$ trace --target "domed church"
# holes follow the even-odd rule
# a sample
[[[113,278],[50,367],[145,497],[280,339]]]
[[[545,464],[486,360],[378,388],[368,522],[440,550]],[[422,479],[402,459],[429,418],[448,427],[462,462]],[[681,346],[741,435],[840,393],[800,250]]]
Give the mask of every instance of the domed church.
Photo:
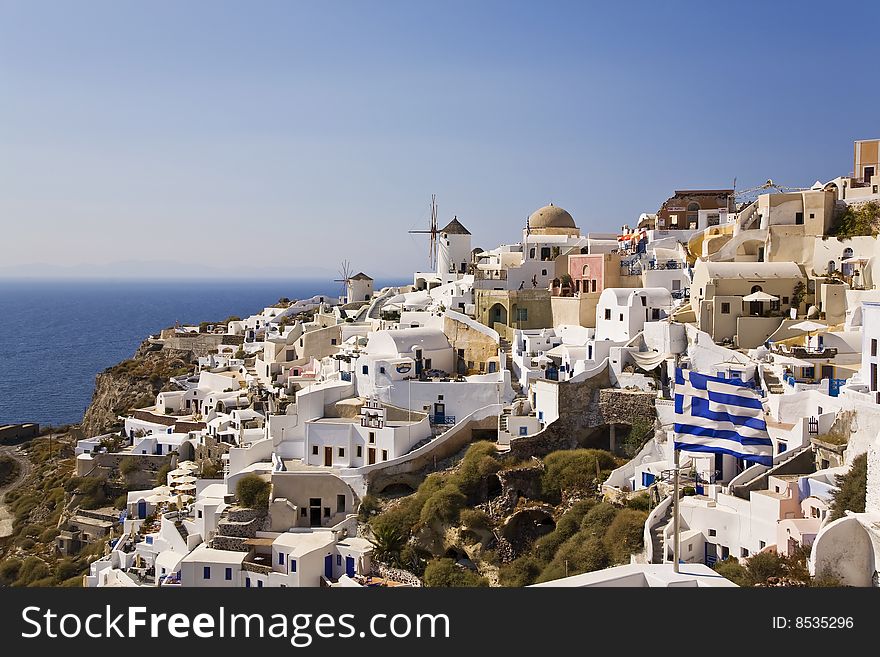
[[[564,209],[551,204],[540,208],[532,213],[528,219],[527,233],[531,235],[560,235],[574,237],[580,237],[580,231],[570,213]]]

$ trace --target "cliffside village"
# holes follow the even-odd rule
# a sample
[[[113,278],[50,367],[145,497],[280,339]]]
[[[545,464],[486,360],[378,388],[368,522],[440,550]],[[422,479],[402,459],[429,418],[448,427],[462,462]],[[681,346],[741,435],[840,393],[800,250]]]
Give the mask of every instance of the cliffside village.
[[[111,473],[124,457],[173,461],[164,486],[129,492],[121,519],[91,513],[75,517],[57,541],[108,541],[107,554],[91,564],[87,586],[220,586],[257,587],[418,585],[418,579],[378,564],[357,516],[360,500],[393,487],[409,486],[476,439],[494,440],[498,450],[527,459],[535,450],[592,444],[614,452],[637,418],[649,418],[634,457],[601,482],[601,493],[614,500],[648,492],[654,502],[644,529],[644,549],[631,563],[550,582],[562,586],[733,586],[710,568],[718,561],[772,550],[784,555],[810,545],[809,570],[849,585],[876,586],[880,539],[880,482],[878,362],[880,291],[874,277],[880,246],[874,236],[834,236],[838,217],[880,199],[880,140],[855,142],[852,174],[801,189],[781,188],[770,181],[759,189],[682,189],[614,234],[582,232],[572,214],[552,203],[533,212],[513,242],[486,250],[475,247],[465,223],[456,218],[436,231],[436,268],[414,274],[412,285],[377,290],[367,274],[345,275],[343,298],[320,296],[270,307],[244,319],[206,328],[178,326],[151,338],[153,348],[190,349],[199,356],[195,371],[173,378],[152,404],[120,418],[122,433],[87,437],[77,443],[76,471],[82,477]],[[672,572],[671,472],[676,368],[753,383],[759,392],[773,449],[772,466],[745,463],[731,455],[682,452],[682,473],[691,493],[681,500],[681,573]],[[828,512],[838,476],[868,453],[867,508],[832,521]],[[235,504],[236,484],[251,474],[271,483],[268,513]],[[221,464],[214,477],[202,476],[205,461]],[[110,438],[123,441],[120,451],[103,449]]]

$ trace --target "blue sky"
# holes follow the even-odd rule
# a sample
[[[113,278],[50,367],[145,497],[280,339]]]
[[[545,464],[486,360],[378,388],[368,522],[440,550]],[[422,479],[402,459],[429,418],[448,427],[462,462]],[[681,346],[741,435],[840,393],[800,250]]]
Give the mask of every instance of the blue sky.
[[[154,266],[170,272],[181,262],[211,261],[211,266],[240,276],[334,271],[343,258],[375,277],[409,273],[426,265],[427,241],[406,232],[427,224],[430,194],[436,193],[442,222],[457,214],[483,249],[516,239],[527,215],[550,200],[571,212],[582,230],[609,231],[654,209],[677,187],[753,186],[769,178],[793,187],[851,172],[853,140],[880,136],[877,113],[880,91],[873,78],[878,8],[868,3],[848,10],[806,2],[738,3],[691,2],[586,3],[444,2],[0,2],[0,273],[49,271],[33,263],[71,266],[70,273],[140,275]],[[202,265],[183,264],[177,269],[183,276],[208,272]],[[246,261],[231,269],[229,250],[241,250]]]

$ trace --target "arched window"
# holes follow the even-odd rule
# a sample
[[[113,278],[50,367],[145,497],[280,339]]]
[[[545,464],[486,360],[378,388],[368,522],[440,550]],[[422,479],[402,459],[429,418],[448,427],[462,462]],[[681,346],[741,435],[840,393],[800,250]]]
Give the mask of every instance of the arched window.
[[[582,271],[582,278],[589,278],[590,274],[590,268],[588,264],[583,266]]]
[[[692,202],[688,204],[687,209],[688,212],[697,212],[701,209],[699,203],[695,202]]]
[[[849,247],[848,247],[843,250],[842,257],[843,259],[847,259],[853,257],[854,253],[853,254],[853,249]]]
[[[830,260],[828,263],[828,274],[833,274],[836,270],[836,264],[834,260]]]
[[[751,293],[761,292],[762,291],[762,287],[758,285],[756,285],[751,288]]]

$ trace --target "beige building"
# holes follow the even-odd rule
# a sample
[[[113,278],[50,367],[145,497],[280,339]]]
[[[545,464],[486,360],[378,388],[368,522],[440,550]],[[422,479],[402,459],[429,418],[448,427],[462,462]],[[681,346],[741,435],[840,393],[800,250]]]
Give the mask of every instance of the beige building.
[[[872,178],[880,172],[880,139],[870,139],[868,140],[858,140],[854,142],[854,156],[853,177],[861,181],[866,184],[870,184]]]
[[[350,486],[333,473],[311,469],[279,472],[272,473],[272,487],[269,511],[271,522],[271,531],[285,531],[293,527],[331,527],[343,521],[347,515],[355,512],[358,500]]]
[[[455,356],[455,373],[467,376],[481,374],[500,370],[499,344],[485,328],[472,326],[465,322],[455,318],[452,313],[447,313],[444,317],[443,331],[452,346]],[[474,322],[469,318],[460,316],[468,322]]]
[[[512,328],[527,329],[552,327],[553,323],[551,300],[551,292],[547,289],[495,290],[474,288],[475,319],[490,327],[499,324]]]
[[[696,262],[691,289],[691,304],[695,314],[697,327],[710,334],[716,343],[731,342],[742,348],[752,348],[761,344],[780,326],[790,307],[794,307],[796,286],[801,282],[806,292],[806,280],[800,267],[793,262],[708,262],[703,260]],[[799,314],[807,308],[803,298],[797,305]],[[761,299],[764,294],[776,299]],[[754,299],[746,301],[744,297]]]

